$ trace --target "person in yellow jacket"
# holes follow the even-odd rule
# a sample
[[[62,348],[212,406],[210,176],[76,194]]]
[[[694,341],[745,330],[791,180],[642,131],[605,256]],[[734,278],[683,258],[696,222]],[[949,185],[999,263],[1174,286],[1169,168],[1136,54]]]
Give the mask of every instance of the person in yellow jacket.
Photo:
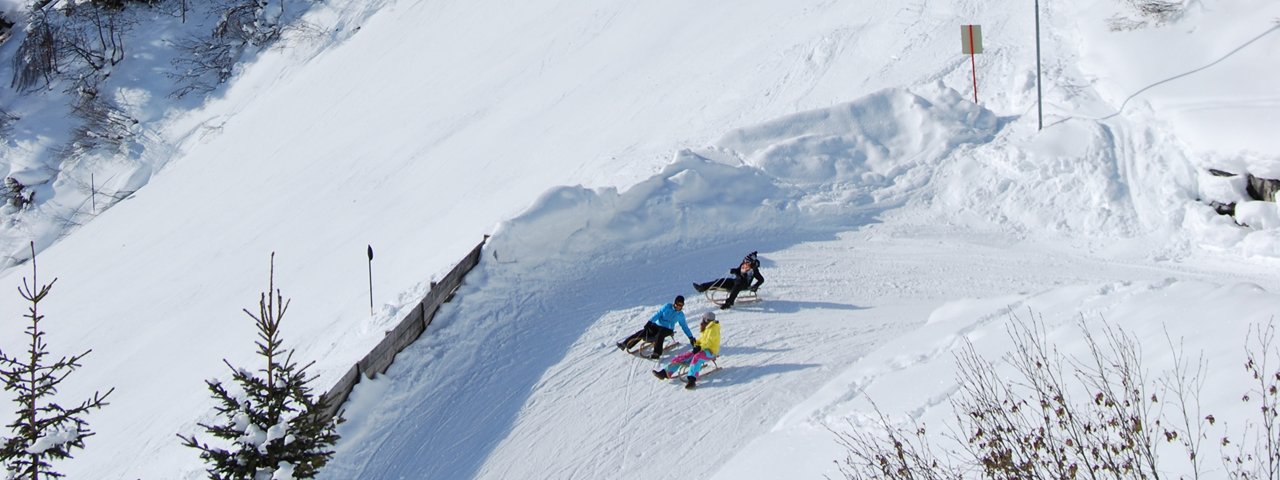
[[[654,375],[660,379],[669,379],[681,366],[688,366],[689,370],[686,379],[686,389],[693,389],[699,373],[707,361],[717,358],[720,350],[720,324],[716,319],[715,312],[708,312],[703,315],[700,325],[701,334],[697,340],[693,342],[693,350],[676,356],[665,368],[653,371]]]

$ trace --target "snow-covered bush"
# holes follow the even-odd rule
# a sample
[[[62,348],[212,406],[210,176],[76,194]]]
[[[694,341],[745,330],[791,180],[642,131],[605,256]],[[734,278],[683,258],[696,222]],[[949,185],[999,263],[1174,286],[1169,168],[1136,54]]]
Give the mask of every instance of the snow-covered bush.
[[[128,148],[137,135],[138,121],[130,116],[115,104],[101,97],[93,90],[86,90],[81,93],[79,101],[72,112],[83,121],[72,133],[70,140],[62,152],[64,157],[72,158],[87,152],[97,150],[105,150],[112,153],[129,154]]]
[[[218,18],[208,37],[194,37],[174,42],[175,48],[184,53],[173,60],[176,71],[170,74],[181,86],[170,95],[178,99],[192,93],[207,93],[228,80],[233,73],[234,67],[248,49],[265,47],[279,39],[284,27],[282,23],[283,0],[222,0],[212,2],[210,13]]]
[[[126,3],[153,3],[149,1],[127,2],[120,0],[95,0],[87,2],[37,0],[29,5],[24,39],[14,59],[14,77],[11,85],[19,91],[28,91],[38,87],[51,85],[57,75],[63,75],[75,82],[73,88],[93,87],[110,74],[111,68],[125,58],[125,37],[135,24],[134,18],[126,8]]]
[[[15,178],[11,177],[6,177],[4,181],[4,189],[0,192],[10,205],[19,209],[23,208],[30,204],[34,199],[34,191],[28,188]]]
[[[204,444],[193,435],[179,436],[187,447],[198,449],[211,478],[265,480],[280,478],[312,479],[333,454],[330,448],[339,438],[333,427],[341,418],[331,419],[318,413],[325,410],[324,399],[313,397],[306,371],[310,364],[300,367],[292,360],[292,350],[283,350],[279,327],[289,304],[274,286],[273,252],[269,289],[261,295],[257,314],[244,310],[255,322],[259,331],[258,352],[265,361],[265,366],[254,373],[228,364],[231,369],[233,385],[229,387],[216,379],[205,381],[219,405],[216,409],[218,422],[199,425],[217,441]]]

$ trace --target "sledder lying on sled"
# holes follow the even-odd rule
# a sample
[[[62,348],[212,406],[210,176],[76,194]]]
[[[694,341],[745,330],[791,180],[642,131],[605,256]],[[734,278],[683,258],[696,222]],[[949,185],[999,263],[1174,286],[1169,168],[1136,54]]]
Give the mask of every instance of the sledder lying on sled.
[[[693,284],[695,290],[705,295],[712,302],[724,309],[731,308],[738,301],[760,301],[757,291],[764,281],[764,276],[759,272],[760,263],[757,257],[757,252],[753,251],[744,258],[739,267],[730,270],[731,277],[727,277],[708,282]]]
[[[703,317],[701,323],[701,335],[693,344],[693,350],[676,355],[666,367],[652,372],[659,379],[679,378],[682,373],[686,382],[685,389],[693,389],[700,374],[704,373],[704,367],[708,362],[714,366],[714,371],[721,369],[716,361],[718,357],[720,342],[720,333],[719,324],[713,312],[706,312]]]

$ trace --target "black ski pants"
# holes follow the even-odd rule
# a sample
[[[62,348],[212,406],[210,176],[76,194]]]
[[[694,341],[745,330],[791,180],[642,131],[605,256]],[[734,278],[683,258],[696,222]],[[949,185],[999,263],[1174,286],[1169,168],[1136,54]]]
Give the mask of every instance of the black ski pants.
[[[643,328],[623,340],[624,345],[629,349],[633,348],[635,344],[643,340],[653,343],[654,347],[653,354],[660,356],[663,350],[663,345],[666,338],[673,335],[674,331],[651,322],[647,322]]]
[[[736,277],[726,277],[698,285],[704,290],[708,288],[721,288],[729,290],[729,296],[724,303],[725,306],[732,306],[736,300],[737,296],[749,285],[750,281],[741,281]]]

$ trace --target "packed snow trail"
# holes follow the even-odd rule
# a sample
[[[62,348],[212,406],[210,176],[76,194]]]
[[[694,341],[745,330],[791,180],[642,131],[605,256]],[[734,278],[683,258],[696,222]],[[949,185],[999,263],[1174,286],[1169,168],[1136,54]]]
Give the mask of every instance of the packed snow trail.
[[[1185,186],[1195,175],[1178,168],[1166,173],[1176,180],[1144,191],[1126,187],[1139,170],[1122,167],[1114,151],[1125,135],[1097,135],[1095,129],[1063,128],[1029,141],[950,89],[925,86],[918,93],[890,89],[844,105],[795,115],[728,133],[716,148],[680,152],[664,172],[625,191],[562,188],[548,193],[524,214],[499,228],[479,267],[427,337],[408,349],[376,387],[358,387],[352,398],[353,421],[342,429],[345,439],[325,478],[505,478],[533,473],[550,478],[631,478],[659,475],[675,467],[692,476],[710,476],[747,446],[771,433],[780,418],[882,344],[919,328],[948,301],[994,297],[996,306],[968,330],[998,322],[1042,292],[1065,291],[1066,303],[1108,284],[1152,284],[1240,275],[1271,283],[1276,277],[1263,266],[1250,268],[1188,254],[1184,244],[1135,235],[1131,224],[1150,224],[1160,233],[1176,229],[1182,210],[1151,216],[1145,198],[1171,196],[1186,201]],[[648,378],[635,358],[617,351],[614,343],[640,326],[657,307],[681,292],[691,298],[685,313],[692,319],[714,308],[691,291],[690,282],[715,279],[752,249],[762,252],[765,302],[723,312],[723,370],[692,391]],[[1059,195],[1042,198],[1036,189],[1010,188],[1008,179],[974,167],[1039,154],[1043,166],[1022,169],[1024,174],[1053,179],[1055,156],[1079,159],[1082,149],[1091,168],[1063,176]],[[1049,202],[1082,212],[1073,216],[1046,205],[1013,219],[985,204],[946,201],[960,189],[993,193],[995,203],[1012,206]],[[1028,234],[1042,224],[1063,232],[1112,231],[1122,237],[1111,240]],[[936,359],[936,354],[899,361],[901,367]],[[806,422],[796,429],[823,428]]]
[[[686,280],[707,277],[734,260],[745,245],[731,245],[672,255],[639,266],[607,262],[564,269],[564,276],[512,276],[501,264],[486,263],[431,335],[409,349],[373,392],[359,388],[351,406],[358,420],[342,430],[348,437],[325,478],[507,478],[532,475],[542,478],[637,478],[676,470],[699,477],[715,474],[722,465],[751,478],[776,478],[787,473],[788,445],[808,451],[813,443],[762,440],[768,448],[746,450],[752,442],[775,430],[782,416],[821,390],[828,381],[885,343],[921,328],[937,309],[955,298],[988,298],[989,313],[969,331],[988,324],[999,327],[1007,312],[1042,306],[1025,297],[1064,286],[1157,283],[1170,279],[1222,278],[1231,272],[1093,258],[1043,245],[988,244],[981,238],[881,225],[870,225],[832,239],[762,246],[768,301],[719,313],[723,334],[722,371],[708,377],[693,391],[648,376],[655,364],[621,353],[612,344],[635,329]],[[824,465],[841,456],[832,443],[798,458]],[[789,423],[788,440],[802,439],[821,423]],[[686,308],[692,318],[715,307],[692,295]],[[1240,275],[1275,284],[1276,275],[1257,267]],[[898,359],[899,370],[935,358]],[[626,269],[636,285],[628,287],[618,281],[618,272]],[[1041,313],[1070,316],[1070,308],[1047,309]],[[1071,307],[1078,293],[1056,304]],[[521,285],[555,283],[559,288]],[[651,299],[651,304],[635,304],[633,299]]]

